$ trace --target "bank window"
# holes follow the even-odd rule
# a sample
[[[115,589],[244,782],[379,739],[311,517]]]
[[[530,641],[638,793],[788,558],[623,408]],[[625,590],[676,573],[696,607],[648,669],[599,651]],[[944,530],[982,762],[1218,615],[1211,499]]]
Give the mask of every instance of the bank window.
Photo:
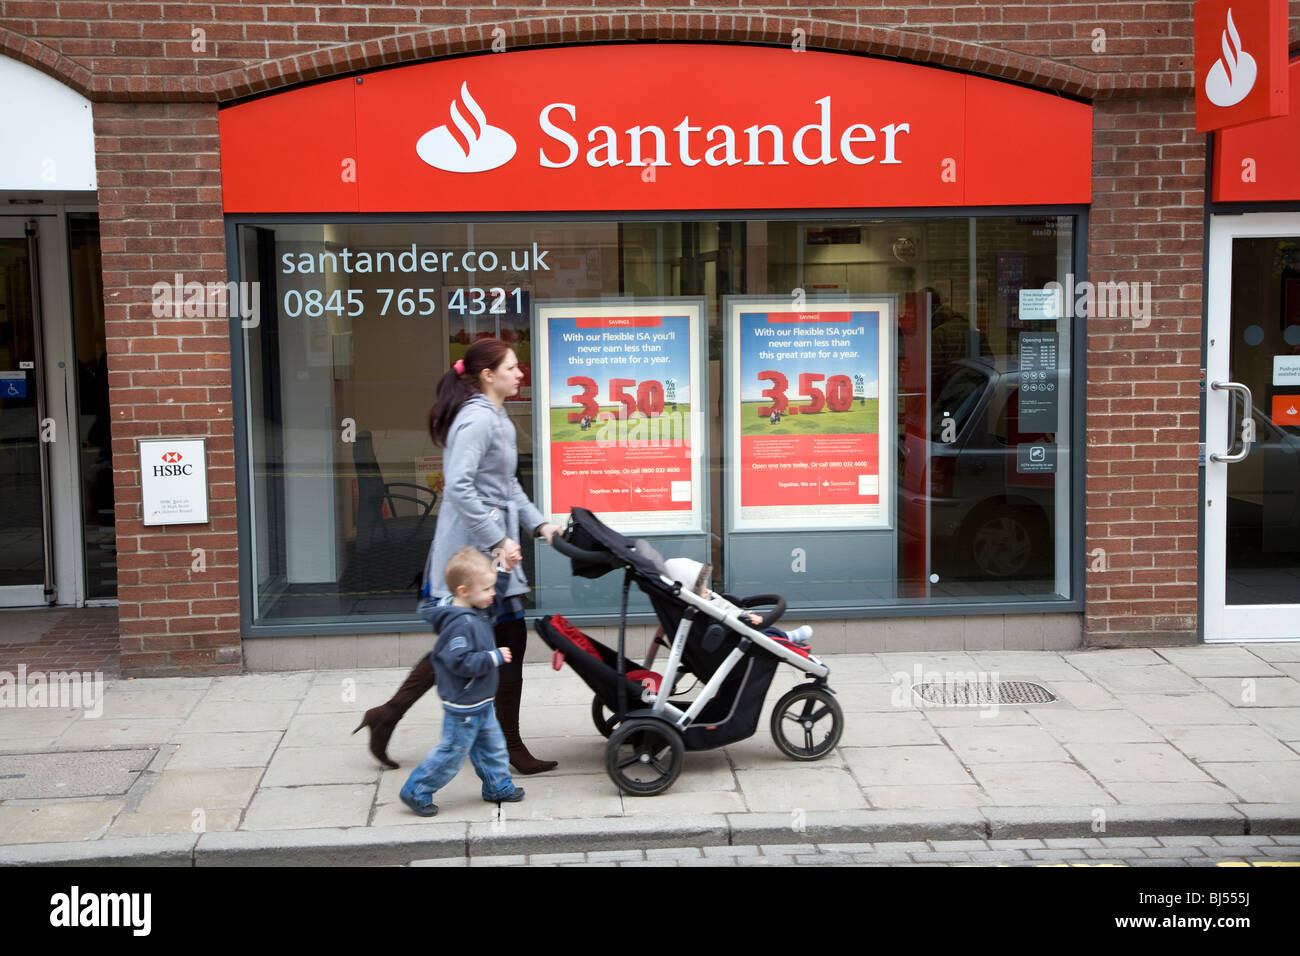
[[[240,277],[259,283],[259,321],[242,331],[252,621],[264,625],[412,620],[416,586],[445,501],[441,457],[424,428],[436,381],[475,340],[490,335],[511,344],[526,372],[523,387],[505,406],[518,435],[520,481],[539,508],[559,517],[578,504],[669,556],[685,555],[713,564],[714,587],[736,594],[780,592],[795,612],[853,614],[883,607],[1071,600],[1071,318],[1032,307],[1020,294],[1072,274],[1076,219],[1064,214],[827,220],[240,223]],[[600,617],[617,611],[620,581],[574,579],[566,561],[542,544],[524,548],[531,612]]]

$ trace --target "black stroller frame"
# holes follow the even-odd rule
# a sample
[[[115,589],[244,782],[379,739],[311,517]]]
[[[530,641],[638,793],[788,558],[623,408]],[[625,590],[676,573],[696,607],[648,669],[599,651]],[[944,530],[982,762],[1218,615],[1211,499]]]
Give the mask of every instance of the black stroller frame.
[[[773,606],[756,626],[748,621],[748,612],[723,611],[670,577],[658,552],[644,540],[632,541],[605,526],[587,509],[574,508],[566,532],[552,541],[556,549],[570,558],[575,575],[594,579],[622,566],[624,573],[617,648],[611,649],[582,633],[557,614],[536,621],[536,631],[594,689],[593,722],[606,738],[606,771],[625,794],[647,796],[665,792],[680,774],[685,751],[714,749],[752,736],[773,675],[780,664],[790,664],[809,680],[788,692],[776,703],[769,725],[778,750],[795,760],[818,760],[836,746],[843,730],[843,712],[828,685],[829,667],[804,649],[763,632],[783,615],[786,603],[774,594],[727,600],[742,608]],[[664,629],[643,666],[629,661],[625,656],[628,597],[634,579],[649,598]],[[694,700],[674,700],[678,681],[688,674],[703,684]],[[669,648],[662,676],[648,671],[659,645]]]

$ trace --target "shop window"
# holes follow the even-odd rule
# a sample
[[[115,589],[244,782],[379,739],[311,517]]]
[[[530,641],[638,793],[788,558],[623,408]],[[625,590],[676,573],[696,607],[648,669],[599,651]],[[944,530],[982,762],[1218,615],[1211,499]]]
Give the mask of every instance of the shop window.
[[[527,377],[507,410],[518,432],[520,482],[540,507],[581,504],[669,555],[684,554],[714,564],[714,586],[737,593],[779,592],[797,613],[919,605],[934,606],[1071,600],[1071,369],[1072,319],[1019,315],[1019,293],[1074,273],[1074,216],[1041,215],[832,220],[240,223],[240,278],[260,282],[261,322],[243,332],[248,509],[253,624],[410,621],[416,583],[444,501],[440,454],[423,424],[439,378],[478,337],[499,336],[516,351]],[[575,579],[564,560],[540,543],[524,550],[533,611],[577,616],[616,613],[620,581]],[[788,468],[803,497],[748,501],[747,490]],[[749,355],[740,339],[786,327],[821,330]],[[852,488],[837,498],[826,490],[853,458]],[[565,483],[563,461],[610,476]],[[785,405],[762,395],[783,378]]]

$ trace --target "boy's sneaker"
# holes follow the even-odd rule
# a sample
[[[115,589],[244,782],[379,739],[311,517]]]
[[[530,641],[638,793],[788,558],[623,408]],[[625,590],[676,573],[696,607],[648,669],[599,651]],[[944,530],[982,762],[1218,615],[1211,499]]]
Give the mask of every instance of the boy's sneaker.
[[[404,789],[399,792],[399,796],[402,802],[411,810],[418,815],[424,817],[430,817],[435,816],[438,812],[438,808],[436,804],[420,805]]]
[[[788,632],[788,637],[791,643],[801,647],[805,647],[809,646],[813,631],[812,626],[804,625]]]
[[[485,802],[503,802],[516,803],[522,801],[525,796],[525,789],[516,786],[513,791],[509,795],[490,799]]]

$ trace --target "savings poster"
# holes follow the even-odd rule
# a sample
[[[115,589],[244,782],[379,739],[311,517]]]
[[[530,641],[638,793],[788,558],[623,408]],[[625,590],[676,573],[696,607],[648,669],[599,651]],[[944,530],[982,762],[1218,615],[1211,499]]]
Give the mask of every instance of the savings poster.
[[[603,304],[538,303],[536,381],[546,401],[537,403],[537,449],[543,479],[538,506],[554,522],[563,524],[573,506],[587,507],[618,532],[652,533],[702,529],[703,511],[700,451],[704,437],[700,340],[702,304],[698,299],[628,300]]]
[[[890,501],[893,398],[890,377],[894,307],[891,300],[841,300],[794,309],[789,301],[729,301],[730,492],[733,530],[829,528],[838,529],[883,529],[891,527]]]

